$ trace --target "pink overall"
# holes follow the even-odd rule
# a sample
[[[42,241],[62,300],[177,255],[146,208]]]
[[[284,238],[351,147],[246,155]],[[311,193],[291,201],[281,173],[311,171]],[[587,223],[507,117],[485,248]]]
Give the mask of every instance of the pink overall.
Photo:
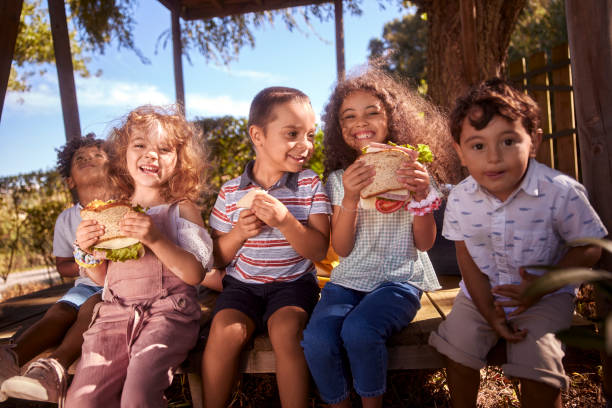
[[[85,332],[81,358],[73,381],[68,391],[66,402],[66,407],[144,407],[149,408],[166,406],[164,391],[171,383],[174,371],[186,357],[188,352],[196,343],[199,327],[200,308],[196,298],[196,288],[185,283],[162,264],[149,249],[139,261],[109,262],[103,299],[97,306],[90,328]],[[169,213],[176,208],[167,204],[160,213],[152,215],[155,225],[172,241],[178,245],[177,228]]]

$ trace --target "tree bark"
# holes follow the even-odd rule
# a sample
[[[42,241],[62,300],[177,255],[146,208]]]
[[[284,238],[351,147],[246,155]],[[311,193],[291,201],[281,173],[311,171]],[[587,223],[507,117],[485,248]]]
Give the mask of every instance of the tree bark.
[[[427,73],[428,93],[434,102],[445,108],[451,109],[455,99],[476,83],[489,77],[502,75],[505,70],[507,51],[511,35],[520,12],[526,4],[527,0],[423,0],[414,2],[427,14],[429,33]],[[474,20],[466,19],[465,8],[473,8]],[[475,50],[476,63],[465,61],[464,56],[473,55]],[[464,9],[464,26],[462,22],[462,5]],[[470,72],[475,67],[475,74]]]

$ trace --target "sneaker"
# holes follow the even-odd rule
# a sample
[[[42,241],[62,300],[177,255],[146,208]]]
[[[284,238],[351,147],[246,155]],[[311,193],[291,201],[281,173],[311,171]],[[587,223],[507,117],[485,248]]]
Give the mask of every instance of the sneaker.
[[[9,397],[30,400],[58,403],[62,406],[67,386],[66,379],[66,372],[63,366],[54,358],[40,358],[29,365],[23,376],[14,376],[6,380],[2,385],[0,392]]]
[[[9,378],[20,374],[20,369],[18,363],[18,357],[12,349],[15,346],[12,344],[0,344],[0,387],[4,381]],[[4,393],[0,391],[0,402],[4,402],[8,397]]]

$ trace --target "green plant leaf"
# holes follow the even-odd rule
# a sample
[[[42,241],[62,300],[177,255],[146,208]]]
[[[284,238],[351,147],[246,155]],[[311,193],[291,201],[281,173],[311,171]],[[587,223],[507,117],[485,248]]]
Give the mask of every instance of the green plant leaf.
[[[569,246],[576,246],[593,245],[598,246],[606,250],[612,254],[612,241],[604,239],[592,238],[583,238],[581,239],[575,240],[568,243]]]
[[[598,281],[608,279],[612,279],[612,272],[601,270],[595,270],[587,268],[561,268],[538,265],[524,267],[530,269],[544,269],[550,271],[535,280],[525,291],[522,296],[524,298],[537,298],[561,288],[569,284],[578,284],[585,282]]]

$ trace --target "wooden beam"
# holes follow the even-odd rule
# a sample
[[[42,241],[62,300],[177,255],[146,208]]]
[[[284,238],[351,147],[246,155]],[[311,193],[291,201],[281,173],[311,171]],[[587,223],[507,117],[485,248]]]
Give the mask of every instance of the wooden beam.
[[[566,13],[571,60],[577,126],[579,141],[583,182],[589,192],[591,201],[609,231],[612,231],[612,157],[612,84],[609,77],[612,70],[612,0],[602,0],[595,2],[585,2],[578,0],[566,0]]]
[[[271,10],[284,9],[292,7],[304,6],[321,4],[330,2],[332,0],[266,0],[268,1],[241,3],[232,3],[228,2],[223,4],[223,8],[221,10],[211,2],[202,4],[197,6],[184,6],[181,12],[181,17],[185,20],[207,19],[217,17],[224,17],[232,15],[238,15],[253,12],[258,12]]]
[[[460,0],[461,39],[462,42],[463,70],[469,86],[475,85],[479,80],[477,61],[476,30],[475,26],[476,22],[476,9],[474,0]]]
[[[343,18],[343,13],[342,0],[335,0],[334,3],[335,25],[335,37],[337,69],[337,81],[340,82],[345,79],[345,54],[344,41]]]
[[[173,50],[174,72],[176,103],[185,113],[185,97],[183,73],[182,60],[182,51],[181,34],[179,13],[176,11],[171,11],[171,24],[172,34]]]
[[[48,0],[48,4],[51,27],[58,79],[65,132],[67,141],[76,138],[81,137],[81,132],[72,61],[65,8],[64,0]]]
[[[0,121],[2,114],[3,106],[8,84],[16,40],[18,33],[19,24],[23,0],[5,0],[0,3]]]

